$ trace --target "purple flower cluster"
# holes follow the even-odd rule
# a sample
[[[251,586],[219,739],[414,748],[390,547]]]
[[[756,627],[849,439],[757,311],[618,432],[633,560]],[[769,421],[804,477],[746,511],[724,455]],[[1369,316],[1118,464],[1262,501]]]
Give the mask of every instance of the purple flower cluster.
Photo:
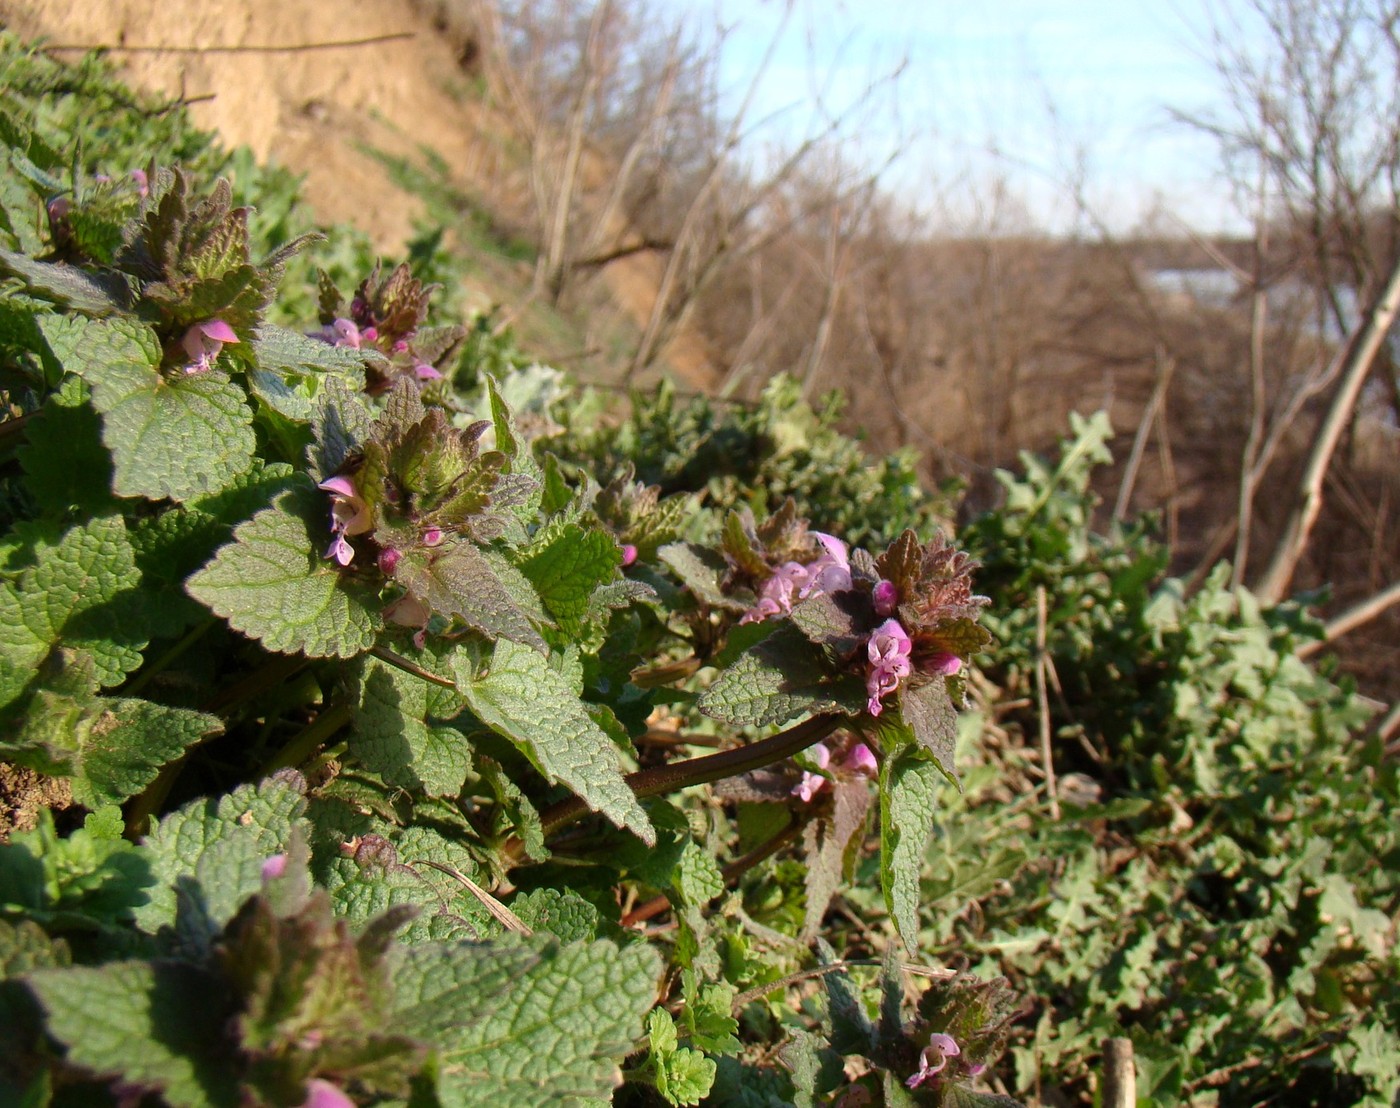
[[[308,336],[333,346],[357,349],[377,344],[380,336],[377,328],[371,325],[361,328],[351,319],[341,317],[334,320],[317,331],[309,332]],[[412,367],[414,375],[421,383],[441,379],[443,375],[436,368],[425,362],[413,359],[408,338],[401,338],[394,342],[389,351],[390,357],[401,358],[407,354],[414,363]]]
[[[840,591],[853,587],[846,543],[830,535],[813,531],[813,535],[822,547],[822,553],[812,562],[805,564],[789,561],[778,567],[760,588],[758,602],[741,618],[740,623],[756,622],[790,612],[794,604],[816,594]]]
[[[848,751],[838,770],[847,776],[873,777],[878,774],[878,764],[869,747],[863,743],[857,743]],[[792,791],[793,795],[798,797],[805,803],[810,803],[828,782],[823,774],[804,770],[802,778]],[[819,770],[826,770],[831,762],[831,752],[825,743],[818,743],[809,748],[808,754]]]

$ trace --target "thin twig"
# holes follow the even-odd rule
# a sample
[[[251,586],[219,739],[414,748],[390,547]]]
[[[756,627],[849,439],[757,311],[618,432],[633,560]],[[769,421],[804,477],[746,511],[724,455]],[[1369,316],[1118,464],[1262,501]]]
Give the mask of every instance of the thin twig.
[[[1304,644],[1296,652],[1299,657],[1306,658],[1318,652],[1337,639],[1383,614],[1386,610],[1400,602],[1400,580],[1364,601],[1350,608],[1325,624],[1323,640],[1314,640]]]
[[[395,32],[362,38],[294,44],[257,44],[201,46],[96,44],[48,44],[40,48],[42,52],[166,53],[199,55],[208,54],[269,54],[305,52],[376,45],[393,41],[415,39],[416,32]]]
[[[426,859],[420,859],[408,864],[413,865],[426,865],[443,873],[457,881],[479,900],[486,909],[493,917],[510,931],[528,937],[534,932],[514,913],[505,905],[469,878],[453,867]]]
[[[383,646],[375,646],[369,652],[381,660],[413,676],[442,687],[455,690],[457,686],[455,682],[437,675],[406,658]]]
[[[1048,702],[1046,665],[1047,649],[1047,601],[1044,586],[1037,586],[1036,663],[1036,694],[1038,706],[1041,758],[1044,771],[1051,818],[1056,822],[1061,818],[1051,748],[1051,721]]]

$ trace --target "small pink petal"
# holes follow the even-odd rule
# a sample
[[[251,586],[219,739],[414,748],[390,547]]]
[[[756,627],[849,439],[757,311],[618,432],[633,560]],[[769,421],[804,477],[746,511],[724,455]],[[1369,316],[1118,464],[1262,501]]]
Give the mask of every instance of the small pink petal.
[[[355,498],[358,494],[352,481],[349,477],[342,475],[336,475],[319,484],[318,488],[333,495],[346,498]]]
[[[285,872],[288,858],[286,854],[276,854],[267,859],[261,867],[261,877],[265,881],[282,877]]]
[[[355,1102],[336,1086],[323,1079],[317,1078],[308,1082],[306,1087],[308,1095],[301,1108],[356,1108]]]
[[[239,339],[230,325],[220,319],[215,319],[196,325],[206,338],[221,343],[239,343]]]
[[[425,381],[432,380],[440,380],[443,376],[439,371],[432,366],[425,363],[421,363],[415,366],[415,374],[419,380]]]
[[[872,777],[878,774],[878,763],[869,747],[863,743],[858,743],[849,752],[844,760],[843,765],[846,770],[859,775]]]
[[[354,549],[346,540],[342,533],[337,532],[330,546],[326,551],[325,557],[334,559],[342,566],[348,566],[354,558]]]
[[[427,529],[423,534],[422,539],[424,545],[431,548],[439,545],[443,542],[444,534],[442,530],[436,527]]]
[[[621,548],[622,558],[621,565],[624,567],[630,566],[636,562],[638,557],[638,551],[636,546],[632,544],[624,544]]]

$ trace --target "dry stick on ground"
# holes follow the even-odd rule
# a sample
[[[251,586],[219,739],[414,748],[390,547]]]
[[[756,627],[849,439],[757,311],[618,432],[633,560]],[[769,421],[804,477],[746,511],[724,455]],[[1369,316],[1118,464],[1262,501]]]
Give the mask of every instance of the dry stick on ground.
[[[1299,484],[1297,505],[1291,514],[1273,558],[1256,591],[1266,603],[1278,603],[1290,587],[1297,566],[1306,551],[1322,505],[1323,486],[1330,463],[1353,416],[1370,368],[1400,310],[1400,260],[1397,261],[1381,293],[1367,314],[1365,323],[1348,341],[1340,361],[1341,379]]]
[[[1036,663],[1036,687],[1042,764],[1044,769],[1051,819],[1057,822],[1060,818],[1060,812],[1056,780],[1051,749],[1051,721],[1048,702],[1046,665],[1047,661],[1046,633],[1047,629],[1047,601],[1044,586],[1037,586]]]

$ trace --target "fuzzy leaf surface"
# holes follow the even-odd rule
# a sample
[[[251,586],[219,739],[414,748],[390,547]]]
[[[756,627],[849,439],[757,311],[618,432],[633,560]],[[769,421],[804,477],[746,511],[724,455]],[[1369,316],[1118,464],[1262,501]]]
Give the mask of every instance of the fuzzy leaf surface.
[[[102,321],[53,316],[39,319],[46,341],[65,368],[84,378],[92,389],[93,405],[103,417],[103,440],[114,458],[113,490],[119,495],[181,501],[217,490],[251,466],[255,444],[251,413],[241,388],[217,368],[191,375],[166,377],[158,370],[162,354],[153,332],[132,320]]]
[[[586,530],[574,523],[559,529],[548,544],[531,555],[521,569],[539,594],[546,609],[566,634],[577,637],[591,608],[590,600],[596,588],[611,580],[622,556],[610,536],[599,530]]]
[[[352,748],[359,760],[387,783],[434,796],[456,796],[462,789],[470,764],[470,753],[464,733],[443,723],[458,714],[465,703],[458,693],[429,683],[377,660],[367,663],[361,689],[361,699],[354,718],[355,737]]]
[[[8,703],[21,693],[55,647],[62,646],[86,658],[97,686],[113,686],[141,664],[141,649],[146,645],[145,622],[136,599],[140,577],[123,519],[103,516],[59,535],[41,533],[33,548],[34,564],[22,571],[16,584],[0,584],[0,704]],[[70,657],[64,667],[72,668]]]
[[[942,775],[938,767],[915,749],[907,749],[896,756],[887,758],[882,769],[880,817],[881,827],[881,884],[886,906],[902,938],[911,951],[916,949],[919,925],[920,879],[925,850],[933,827],[937,792]]]
[[[382,623],[371,592],[358,586],[336,563],[321,556],[329,535],[329,499],[304,478],[234,532],[234,541],[222,548],[211,562],[188,580],[187,591],[240,631],[261,641],[270,650],[320,657],[351,657],[370,648]]]
[[[118,1077],[129,1086],[160,1090],[166,1103],[189,1108],[232,1108],[239,1103],[231,1054],[223,1040],[225,1022],[231,1013],[215,979],[190,964],[174,962],[116,962],[97,967],[84,966],[37,971],[26,980],[47,1013],[47,1029],[67,1047],[67,1061],[102,1077]]]
[[[589,807],[652,845],[656,837],[645,813],[623,778],[612,741],[590,716],[584,703],[544,656],[531,648],[503,639],[497,642],[485,676],[479,676],[466,670],[459,675],[459,686],[474,712],[489,727],[516,743],[546,777],[570,787]]]
[[[855,716],[865,710],[867,695],[863,681],[852,675],[831,673],[822,651],[789,624],[784,624],[737,659],[734,664],[725,669],[700,699],[700,708],[710,716],[732,724],[761,726],[784,723],[804,713],[839,712]]]
[[[245,785],[220,798],[194,801],[160,820],[144,841],[157,882],[149,902],[136,911],[136,924],[150,933],[171,925],[197,946],[213,937],[246,898],[262,889],[262,866],[271,856],[286,852],[295,827],[299,826],[306,807],[299,778],[290,775],[274,777],[257,786]]]
[[[437,1091],[444,1107],[534,1108],[606,1099],[621,1080],[620,1062],[631,1050],[646,1011],[653,1006],[660,968],[655,953],[641,946],[621,948],[607,941],[562,945],[543,937],[522,941],[430,947],[411,949],[396,974],[399,1009],[396,1022],[403,1032],[437,1040],[441,1065]]]

